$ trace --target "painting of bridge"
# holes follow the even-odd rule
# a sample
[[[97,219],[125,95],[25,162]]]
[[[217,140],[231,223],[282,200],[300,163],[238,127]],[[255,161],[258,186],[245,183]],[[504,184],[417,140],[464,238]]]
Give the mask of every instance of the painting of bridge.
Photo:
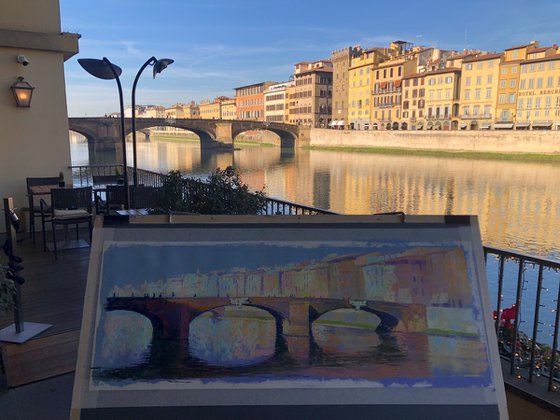
[[[186,383],[194,386],[274,386],[274,382],[302,386],[339,386],[342,381],[351,386],[426,386],[443,387],[486,386],[491,382],[490,370],[475,283],[468,267],[466,251],[460,243],[430,244],[365,242],[330,242],[150,243],[106,242],[104,246],[92,370],[93,384],[100,386],[131,386],[135,383]]]

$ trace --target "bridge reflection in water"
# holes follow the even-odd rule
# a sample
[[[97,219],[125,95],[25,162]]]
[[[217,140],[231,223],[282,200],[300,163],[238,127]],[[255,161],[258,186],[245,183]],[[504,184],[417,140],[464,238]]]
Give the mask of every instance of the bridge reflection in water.
[[[152,303],[151,311],[159,305],[178,304],[179,299],[153,298],[114,298],[107,299],[105,329],[118,333],[105,335],[101,354],[93,373],[94,380],[109,381],[128,380],[229,378],[234,381],[260,381],[273,378],[345,378],[379,380],[390,378],[423,378],[437,376],[484,374],[487,369],[484,359],[485,348],[478,338],[459,336],[440,336],[421,333],[390,332],[391,316],[380,311],[378,316],[363,309],[355,309],[347,302],[347,308],[331,310],[320,316],[316,308],[343,306],[340,300],[304,302],[298,299],[274,299],[276,310],[265,309],[265,301],[244,304],[216,306],[193,316],[187,324],[183,318],[182,326],[188,328],[173,337],[162,332],[164,328],[146,309],[141,316],[140,304]],[[216,305],[215,299],[189,298],[178,305],[191,308],[183,312],[183,316],[198,312],[192,308]],[[136,342],[136,348],[115,348],[129,342],[127,337]],[[133,304],[137,305],[134,311],[122,309]],[[152,332],[151,336],[140,337],[144,331]],[[154,328],[147,328],[147,317]]]

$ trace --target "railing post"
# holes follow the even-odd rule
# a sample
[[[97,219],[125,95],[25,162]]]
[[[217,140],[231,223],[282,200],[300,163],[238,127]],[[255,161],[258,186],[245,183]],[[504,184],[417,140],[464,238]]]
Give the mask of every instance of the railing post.
[[[536,342],[538,329],[539,319],[539,315],[541,295],[542,284],[543,278],[543,266],[541,263],[539,266],[538,281],[534,316],[532,340],[529,373],[529,382],[532,382],[532,378],[534,369],[535,358]]]
[[[501,315],[501,306],[503,287],[504,263],[505,258],[504,255],[500,255],[499,258],[500,263],[498,277],[498,289],[497,296],[496,317],[495,324],[496,334],[499,339],[499,331]]]
[[[549,373],[548,390],[553,391],[555,390],[553,386],[554,376],[555,372],[554,369],[556,362],[556,354],[558,346],[558,337],[560,317],[560,286],[559,284],[558,291],[555,319],[553,341],[550,365],[549,369]]]
[[[524,260],[522,257],[519,261],[518,277],[517,281],[516,300],[516,304],[515,319],[513,335],[512,344],[512,352],[510,364],[510,373],[513,374],[514,372],[515,361],[517,348],[517,341],[519,329],[520,317],[521,302],[522,292],[523,272],[524,268]]]

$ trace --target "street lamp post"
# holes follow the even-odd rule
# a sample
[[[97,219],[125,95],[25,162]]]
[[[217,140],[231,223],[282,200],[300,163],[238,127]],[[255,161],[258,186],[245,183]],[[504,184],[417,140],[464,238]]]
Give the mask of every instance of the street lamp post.
[[[137,152],[136,129],[136,100],[135,96],[137,83],[141,74],[148,65],[153,65],[153,78],[155,79],[156,75],[165,69],[166,67],[175,61],[171,59],[162,59],[158,60],[152,56],[142,66],[139,70],[134,80],[132,88],[132,131],[133,153],[133,176],[134,186],[138,187],[137,162]]]
[[[124,104],[122,86],[119,77],[122,72],[121,68],[113,64],[104,56],[102,60],[94,59],[78,59],[79,64],[89,73],[95,77],[106,80],[116,79],[119,94],[120,114],[121,136],[122,150],[122,154],[124,178],[125,200],[125,209],[129,209],[129,199],[128,180],[127,167],[126,144],[124,112]]]

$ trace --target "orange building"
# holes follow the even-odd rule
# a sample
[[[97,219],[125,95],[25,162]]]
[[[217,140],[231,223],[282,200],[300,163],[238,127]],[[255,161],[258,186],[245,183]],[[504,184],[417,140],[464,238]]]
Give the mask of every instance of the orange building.
[[[277,84],[277,82],[269,81],[235,88],[235,95],[237,119],[242,120],[249,120],[264,121],[265,112],[264,111],[264,93],[267,88],[272,85]]]

